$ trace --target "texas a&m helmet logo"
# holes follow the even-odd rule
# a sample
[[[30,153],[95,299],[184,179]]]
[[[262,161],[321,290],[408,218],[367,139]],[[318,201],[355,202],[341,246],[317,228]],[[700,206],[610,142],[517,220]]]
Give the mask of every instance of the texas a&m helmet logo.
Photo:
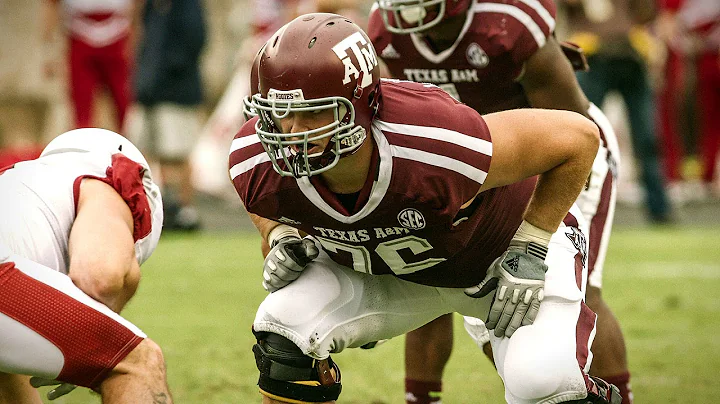
[[[397,217],[400,224],[402,226],[409,229],[418,230],[424,228],[426,224],[424,217],[419,211],[413,208],[406,208],[399,213]]]
[[[586,264],[587,250],[587,244],[586,239],[584,234],[574,227],[569,227],[569,231],[564,234],[571,240],[573,245],[578,251],[582,257],[583,266]]]
[[[489,58],[485,51],[476,43],[471,43],[468,47],[466,51],[466,56],[468,61],[471,65],[475,67],[482,68],[486,67],[489,63]]]
[[[357,81],[360,77],[360,72],[363,72],[362,79],[360,85],[363,89],[372,83],[372,71],[378,64],[377,58],[374,49],[360,32],[355,32],[339,42],[332,49],[344,64],[345,68],[345,75],[343,80],[343,84],[348,84],[351,80],[351,76]],[[348,51],[352,52],[359,66],[353,62]]]

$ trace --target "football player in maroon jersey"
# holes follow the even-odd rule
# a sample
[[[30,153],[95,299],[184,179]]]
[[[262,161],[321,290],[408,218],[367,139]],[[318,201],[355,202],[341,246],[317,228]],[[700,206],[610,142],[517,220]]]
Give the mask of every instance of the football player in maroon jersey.
[[[271,248],[263,267],[263,285],[270,293],[259,307],[252,329],[258,341],[253,349],[260,374],[258,383],[264,402],[335,402],[341,392],[340,370],[329,354],[406,333],[441,315],[453,312],[486,320],[499,375],[505,382],[505,399],[512,403],[562,402],[620,403],[617,388],[584,372],[591,357],[588,346],[594,332],[596,316],[583,302],[587,264],[586,221],[574,203],[590,172],[600,141],[597,126],[576,112],[538,109],[517,109],[482,116],[436,86],[396,80],[381,80],[376,53],[367,35],[355,24],[340,15],[316,13],[300,16],[279,30],[266,44],[258,64],[259,92],[252,97],[251,107],[259,114],[243,126],[230,145],[229,170],[234,186],[261,235]]]
[[[551,0],[385,0],[377,3],[372,10],[368,30],[369,36],[392,77],[436,84],[457,99],[483,114],[510,109],[531,107],[570,110],[594,120],[601,130],[601,143],[589,182],[580,195],[577,203],[590,225],[587,303],[598,315],[599,321],[593,349],[595,355],[590,373],[619,386],[625,402],[632,403],[624,338],[618,322],[601,296],[601,276],[613,219],[616,196],[615,174],[619,155],[615,134],[601,111],[587,100],[576,80],[573,68],[581,69],[585,67],[582,53],[569,44],[559,44],[553,34],[555,23],[555,6]],[[442,372],[452,350],[452,315],[446,315],[407,335],[406,342],[406,390],[409,403],[428,403],[440,401]],[[486,341],[484,351],[492,358],[490,347]]]
[[[25,404],[41,404],[41,397],[32,386],[58,385],[46,394],[52,400],[71,391],[77,385],[91,388],[100,393],[104,403],[168,403],[172,401],[167,385],[164,360],[160,347],[135,326],[117,314],[135,293],[140,279],[140,266],[153,252],[160,236],[163,218],[160,192],[151,175],[148,163],[136,147],[125,138],[114,132],[93,128],[82,128],[65,133],[55,138],[43,151],[40,158],[0,169],[0,224],[0,367],[0,403]]]

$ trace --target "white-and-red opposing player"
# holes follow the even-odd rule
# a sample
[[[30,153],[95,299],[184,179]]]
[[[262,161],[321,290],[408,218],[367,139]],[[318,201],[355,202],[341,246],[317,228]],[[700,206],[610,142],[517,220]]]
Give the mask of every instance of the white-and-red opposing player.
[[[618,389],[586,374],[590,361],[588,345],[595,329],[595,315],[583,304],[587,254],[585,238],[586,222],[573,203],[586,182],[600,142],[596,125],[575,112],[534,109],[520,109],[481,116],[434,85],[395,80],[381,80],[375,50],[367,35],[355,24],[340,15],[316,13],[300,16],[279,30],[264,46],[258,64],[259,93],[252,96],[251,108],[259,114],[244,125],[232,143],[228,167],[234,186],[262,236],[272,248],[265,259],[262,284],[270,293],[260,306],[252,328],[258,341],[254,348],[263,402],[334,402],[341,392],[340,373],[330,354],[406,333],[445,313],[456,312],[472,317],[487,318],[499,375],[504,379],[506,399],[512,403],[619,403]],[[310,236],[301,240],[300,230]]]
[[[117,314],[134,294],[140,278],[140,266],[153,252],[158,242],[163,221],[161,196],[143,156],[127,139],[113,132],[101,129],[87,128],[70,131],[55,138],[44,150],[38,159],[15,164],[0,171],[0,224],[0,324],[0,403],[41,403],[39,395],[31,386],[26,375],[37,376],[32,385],[41,385],[54,379],[65,384],[49,393],[50,399],[66,393],[75,385],[92,388],[100,393],[105,403],[168,403],[172,401],[166,383],[164,360],[160,348],[136,327]]]
[[[594,163],[591,177],[576,202],[590,224],[587,303],[598,315],[599,322],[594,348],[595,358],[590,373],[619,386],[626,402],[630,402],[629,377],[623,335],[616,319],[601,297],[601,276],[614,213],[616,187],[614,181],[619,152],[614,131],[600,110],[588,102],[574,75],[573,66],[583,68],[582,54],[567,45],[560,45],[554,37],[555,6],[551,0],[388,0],[377,2],[371,13],[368,34],[392,77],[436,84],[455,98],[481,113],[528,107],[571,110],[580,113],[593,120],[600,127],[602,142]],[[452,316],[446,315],[408,335],[406,339],[406,390],[409,403],[423,404],[440,401],[442,372],[452,349]],[[466,327],[475,327],[478,334],[484,333],[482,322],[466,318]],[[491,358],[492,353],[486,339],[484,350]]]
[[[67,62],[69,69],[69,89],[71,101],[74,108],[74,124],[76,128],[93,127],[93,106],[95,95],[99,87],[104,86],[110,91],[114,104],[117,129],[122,130],[129,105],[132,97],[130,85],[131,64],[133,48],[132,33],[136,10],[137,0],[43,0],[42,19],[42,35],[45,42],[52,42],[59,23],[62,23],[64,34],[67,38]],[[45,68],[46,75],[53,76],[61,61],[57,60],[47,60]]]

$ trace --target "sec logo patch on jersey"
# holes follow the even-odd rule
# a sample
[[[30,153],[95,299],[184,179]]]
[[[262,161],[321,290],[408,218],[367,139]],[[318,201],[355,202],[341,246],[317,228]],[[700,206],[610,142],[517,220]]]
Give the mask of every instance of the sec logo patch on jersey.
[[[426,224],[424,217],[419,211],[413,208],[407,208],[398,213],[398,220],[401,226],[409,229],[418,230],[424,228]]]

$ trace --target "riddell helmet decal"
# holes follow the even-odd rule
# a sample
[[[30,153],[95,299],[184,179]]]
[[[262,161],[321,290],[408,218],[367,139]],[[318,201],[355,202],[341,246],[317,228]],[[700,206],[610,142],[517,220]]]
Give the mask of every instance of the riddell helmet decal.
[[[360,78],[360,71],[363,71],[362,80],[360,86],[364,88],[372,84],[372,71],[378,64],[374,49],[368,45],[368,42],[360,32],[355,32],[338,43],[332,49],[345,66],[345,76],[343,80],[343,84],[348,84],[351,80],[352,75],[356,80]],[[350,49],[359,63],[360,70],[351,60],[348,53]]]

